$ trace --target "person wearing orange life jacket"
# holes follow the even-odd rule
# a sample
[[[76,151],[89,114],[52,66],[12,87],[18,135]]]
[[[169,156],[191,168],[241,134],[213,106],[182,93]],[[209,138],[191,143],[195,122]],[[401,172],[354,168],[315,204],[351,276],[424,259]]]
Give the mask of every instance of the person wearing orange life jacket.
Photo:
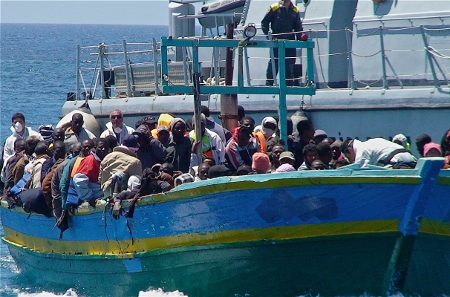
[[[202,146],[202,151],[204,156],[212,157],[214,160],[216,165],[220,165],[224,163],[225,159],[225,147],[219,135],[216,133],[206,128],[206,118],[204,114],[201,114],[201,130],[202,140],[201,139]],[[191,167],[199,165],[203,160],[197,160],[197,156],[194,154],[192,154],[191,159]],[[189,132],[189,136],[195,145],[199,142],[196,141],[195,129]],[[194,148],[191,152],[195,152]]]
[[[254,135],[258,139],[260,146],[262,152],[266,153],[270,153],[273,147],[277,144],[285,144],[276,134],[278,128],[276,120],[272,117],[265,117],[262,121],[259,129],[255,129]]]

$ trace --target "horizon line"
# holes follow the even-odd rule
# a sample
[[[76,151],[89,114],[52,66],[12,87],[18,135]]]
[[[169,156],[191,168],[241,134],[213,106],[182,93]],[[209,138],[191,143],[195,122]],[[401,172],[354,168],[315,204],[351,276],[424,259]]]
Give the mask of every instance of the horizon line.
[[[168,27],[170,25],[152,24],[132,24],[108,23],[54,23],[34,22],[4,22],[0,21],[0,25],[5,24],[11,24],[26,25],[30,24],[39,25],[39,24],[46,25],[115,25],[134,26],[166,26]]]

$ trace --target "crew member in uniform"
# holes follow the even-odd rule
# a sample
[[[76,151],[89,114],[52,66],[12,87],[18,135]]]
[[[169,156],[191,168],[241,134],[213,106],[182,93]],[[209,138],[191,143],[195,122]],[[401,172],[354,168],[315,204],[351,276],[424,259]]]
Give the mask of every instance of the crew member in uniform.
[[[275,39],[282,39],[295,40],[296,36],[298,41],[300,40],[302,28],[299,9],[289,0],[283,0],[270,6],[269,10],[263,19],[261,24],[263,33],[267,35],[269,31],[269,25]],[[285,57],[294,57],[286,59],[286,73],[287,85],[294,85],[294,67],[296,52],[296,48],[285,48]],[[273,85],[274,81],[271,61],[269,61],[266,74],[266,85],[271,86]],[[274,48],[275,68],[275,73],[278,74],[278,48]]]

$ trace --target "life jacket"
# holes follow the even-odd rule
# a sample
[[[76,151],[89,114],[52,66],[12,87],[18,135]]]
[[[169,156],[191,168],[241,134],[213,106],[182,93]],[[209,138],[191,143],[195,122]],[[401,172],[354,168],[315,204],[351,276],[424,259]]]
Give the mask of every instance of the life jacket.
[[[202,138],[202,152],[204,156],[211,157],[213,158],[214,157],[213,153],[213,149],[216,149],[212,147],[211,146],[211,142],[209,137],[205,134]],[[195,141],[196,139],[195,133],[190,133],[189,136],[190,137]]]
[[[261,132],[255,132],[254,135],[257,139],[259,143],[260,147],[260,151],[263,153],[266,153],[266,150],[267,146],[265,137],[263,133]]]

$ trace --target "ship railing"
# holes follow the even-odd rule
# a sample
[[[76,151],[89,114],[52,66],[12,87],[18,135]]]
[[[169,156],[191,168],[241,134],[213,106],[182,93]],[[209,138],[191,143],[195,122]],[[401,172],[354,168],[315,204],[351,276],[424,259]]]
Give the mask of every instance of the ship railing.
[[[278,95],[279,103],[279,118],[286,118],[287,114],[286,105],[286,97],[288,94],[297,95],[315,95],[314,68],[314,61],[313,56],[314,42],[311,40],[302,41],[284,40],[256,40],[249,38],[235,39],[213,38],[208,39],[200,38],[191,38],[175,39],[162,37],[161,42],[162,82],[162,88],[164,93],[173,94],[181,93],[194,95],[195,114],[199,114],[201,95],[218,94],[228,95],[233,94],[269,94]],[[280,81],[279,85],[271,86],[250,86],[244,82],[244,68],[248,68],[247,59],[244,58],[244,48],[263,49],[272,49],[277,48],[279,53],[279,73]],[[212,49],[227,48],[237,52],[237,82],[229,81],[230,74],[225,72],[225,84],[206,84],[201,81],[201,64],[199,60],[199,52],[206,48]],[[169,73],[167,51],[168,47],[178,47],[189,48],[192,55],[193,85],[174,84]],[[285,49],[290,48],[300,48],[306,51],[307,76],[308,78],[306,82],[303,86],[288,86],[286,82],[286,62]],[[287,139],[287,131],[286,122],[280,121],[280,129],[282,139]],[[232,66],[225,71],[232,71]]]
[[[224,34],[226,25],[230,23],[235,24],[239,23],[243,14],[244,13],[240,13],[235,12],[231,13],[216,13],[192,15],[180,15],[176,18],[185,19],[197,19],[201,26],[201,37],[214,36],[220,36]],[[212,25],[207,26],[206,21],[203,21],[207,19],[213,19]],[[207,31],[210,31],[208,36]],[[215,30],[215,32],[212,31]]]
[[[151,43],[146,42],[142,43],[128,43],[124,40],[122,44],[100,44],[96,46],[77,46],[76,100],[82,99],[82,93],[85,99],[100,98],[104,99],[116,97],[147,96],[161,94],[161,61],[160,44],[154,38]],[[171,62],[168,69],[174,83],[190,84],[191,63],[188,61],[182,62]],[[92,57],[96,57],[96,62],[92,61]]]
[[[403,88],[405,84],[416,85],[431,85],[437,88],[443,85],[449,86],[450,68],[450,25],[427,25],[398,27],[376,26],[378,27],[359,28],[355,25],[353,30],[348,28],[335,30],[308,30],[308,35],[316,42],[315,55],[317,68],[316,81],[318,88],[333,88],[325,77],[327,73],[326,66],[330,59],[338,59],[342,57],[346,59],[347,85],[348,89],[354,90],[360,87],[368,87],[379,86],[385,89],[396,86]],[[332,35],[341,36],[345,33],[346,49],[341,51],[323,50],[320,45],[326,46]],[[406,63],[400,59],[409,59],[417,63],[420,61],[422,68],[416,67],[413,71],[410,63]],[[408,36],[412,37],[404,44],[392,40],[398,36]],[[360,66],[365,65],[366,60],[379,69]],[[372,78],[376,72],[382,74],[377,78]],[[357,46],[362,43],[370,44],[374,46]],[[313,25],[324,25],[319,21]],[[297,57],[301,60],[304,56],[300,55]],[[373,61],[376,57],[379,61],[375,63]],[[435,17],[442,20],[444,17]]]

